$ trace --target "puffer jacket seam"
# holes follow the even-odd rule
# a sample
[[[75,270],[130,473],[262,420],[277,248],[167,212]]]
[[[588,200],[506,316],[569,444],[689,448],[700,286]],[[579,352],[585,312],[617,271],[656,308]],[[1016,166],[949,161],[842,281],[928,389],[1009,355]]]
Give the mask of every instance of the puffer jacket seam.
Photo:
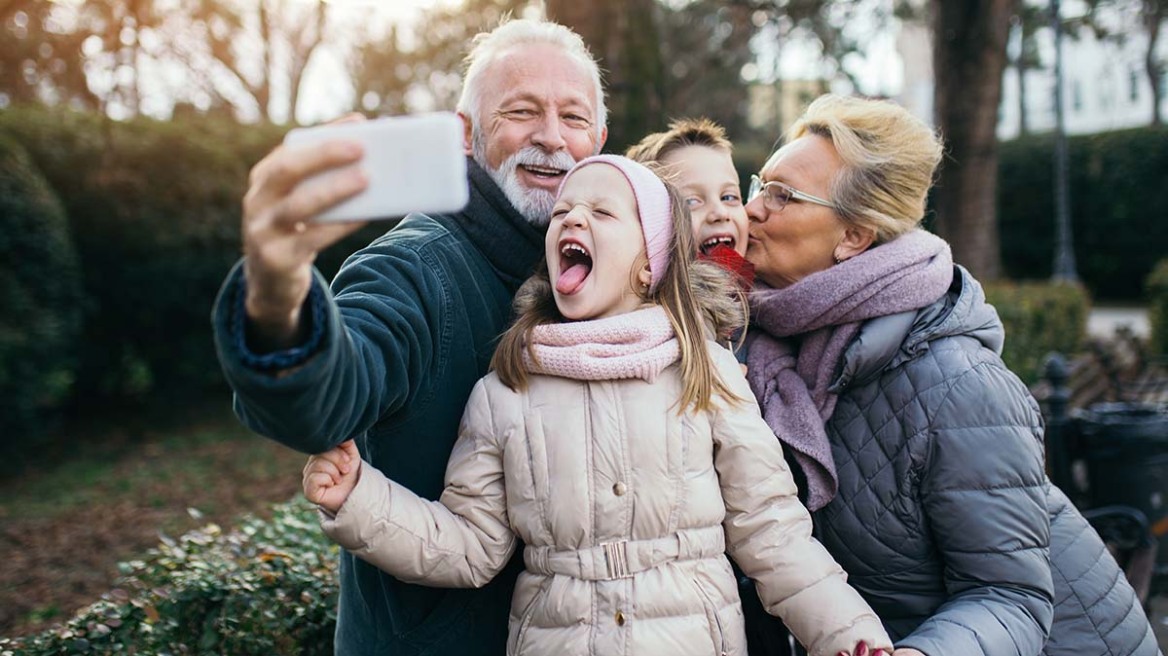
[[[631,460],[630,445],[629,424],[625,410],[624,398],[614,390],[614,403],[619,424],[622,428],[620,438],[621,454],[622,458],[621,467],[621,476],[631,490],[633,481],[629,467]],[[626,509],[627,515],[625,534],[633,538],[634,514]]]
[[[675,473],[676,479],[673,488],[673,504],[666,524],[668,533],[676,532],[678,528],[682,511],[682,500],[685,498],[689,444],[689,439],[694,433],[688,417],[683,415],[679,423],[680,434],[675,442],[680,442],[680,449],[678,469]],[[714,425],[711,421],[711,433]],[[715,439],[714,448],[718,448]]]
[[[599,588],[595,584],[588,587],[590,592],[591,620],[591,625],[589,631],[589,654],[597,654],[597,647],[596,642],[598,635],[598,631],[596,630],[599,626],[600,621],[599,614],[599,606],[597,599],[599,592]]]
[[[965,487],[937,488],[933,490],[933,493],[948,492],[971,492],[994,491],[1013,489],[1042,489],[1045,493],[1046,484],[1044,480],[1043,482],[1027,483],[1020,485],[1013,484],[1009,485],[1001,485],[977,487]]]
[[[537,483],[538,477],[535,464],[533,440],[530,430],[524,428],[524,445],[529,473],[534,487]],[[553,535],[545,505],[544,495],[534,494],[539,516],[543,520],[542,527],[546,534],[545,539],[550,541]],[[523,416],[531,417],[530,394],[520,394]]]
[[[1010,428],[1015,428],[1024,427],[1029,429],[1032,426],[1012,423],[1008,423],[1004,424],[979,424],[947,428],[946,430],[954,431],[975,430],[987,429]]]
[[[903,428],[908,425],[905,421],[906,410],[916,403],[926,410],[924,427],[916,431],[910,440],[924,433],[934,433],[933,426],[936,416],[936,408],[941,406],[950,398],[956,383],[983,363],[976,364],[971,363],[967,354],[960,350],[956,350],[966,365],[966,370],[955,379],[945,378],[926,387],[918,388],[913,384],[912,393],[905,402],[894,407],[890,407],[889,417],[878,426],[868,426],[871,436],[883,432],[888,425],[895,424]],[[895,375],[891,369],[864,386],[876,385],[880,394],[888,399],[887,386],[880,383],[888,375],[905,376],[912,385],[912,377],[909,372],[917,366],[923,366],[924,357],[936,350],[928,350],[919,356],[897,364]],[[929,415],[927,405],[918,403],[921,398],[936,389],[947,386],[946,394]],[[918,469],[922,472],[929,470],[930,455],[926,455],[926,459]],[[932,356],[935,366],[941,367],[937,357]],[[860,403],[853,401],[859,410]],[[990,428],[988,427],[969,427],[973,428]],[[844,432],[839,428],[835,428],[839,432]],[[862,409],[860,414],[866,416]]]
[[[407,526],[391,519],[387,519],[379,522],[382,526],[378,534],[385,532],[385,530],[390,529],[400,532],[411,537],[424,544],[427,548],[439,553],[464,557],[468,556],[465,552],[443,548],[439,545],[420,535],[414,532]],[[369,540],[366,544],[375,542],[375,540]],[[476,567],[476,571],[480,569]]]
[[[1057,570],[1061,578],[1068,583],[1068,587],[1071,591],[1070,595],[1064,599],[1064,603],[1073,599],[1074,603],[1078,608],[1075,614],[1086,619],[1093,632],[1103,644],[1107,650],[1107,656],[1114,654],[1095,620],[1088,611],[1089,610],[1077,589],[1071,584],[1071,580],[1060,566],[1052,559],[1051,568]],[[1109,588],[1114,586],[1116,578],[1113,578]],[[1121,622],[1116,625],[1116,628],[1123,624]],[[1119,571],[1117,568],[1117,576]]]
[[[997,548],[982,550],[963,550],[952,548],[946,549],[949,553],[965,555],[990,554],[1007,554],[1038,550],[1043,550],[1047,547],[1031,545],[1012,548]]]
[[[932,439],[931,444],[936,448],[936,435],[940,432],[958,429],[967,428],[960,426],[939,429],[935,428],[935,422],[940,413],[940,409],[945,407],[949,404],[951,396],[964,380],[985,368],[998,368],[994,362],[984,361],[975,364],[971,363],[967,369],[956,376],[944,379],[939,385],[943,384],[949,386],[945,394],[933,407],[930,414],[926,416],[925,426],[929,426]],[[930,449],[927,462],[922,466],[922,471],[932,471],[932,466],[933,449]],[[946,490],[935,488],[921,490],[922,495],[930,494]],[[1015,424],[997,427],[1019,428],[1022,426]],[[915,397],[920,398],[922,393],[918,392]]]
[[[969,626],[961,623],[949,618],[939,617],[935,617],[931,619],[938,624],[949,624],[960,628],[972,635],[981,650],[983,655],[989,656],[986,651],[980,635],[978,634],[976,630]]]
[[[776,600],[772,605],[773,606],[781,605],[799,594],[805,590],[808,590],[826,580],[834,577],[835,573],[828,573],[807,584],[801,589],[796,591],[792,594]],[[727,553],[733,557],[733,553],[728,551]]]

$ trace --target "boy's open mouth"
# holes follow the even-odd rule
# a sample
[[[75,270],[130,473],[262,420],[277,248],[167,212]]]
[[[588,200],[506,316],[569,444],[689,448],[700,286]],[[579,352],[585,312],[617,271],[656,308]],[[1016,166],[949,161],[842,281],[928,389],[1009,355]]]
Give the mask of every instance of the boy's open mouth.
[[[699,249],[703,254],[708,255],[717,247],[721,245],[734,249],[736,242],[734,237],[727,235],[721,235],[708,238],[699,244]]]
[[[560,245],[560,259],[559,276],[555,283],[556,289],[561,294],[570,295],[575,293],[580,289],[592,270],[593,261],[591,255],[583,245],[573,240],[563,240]]]

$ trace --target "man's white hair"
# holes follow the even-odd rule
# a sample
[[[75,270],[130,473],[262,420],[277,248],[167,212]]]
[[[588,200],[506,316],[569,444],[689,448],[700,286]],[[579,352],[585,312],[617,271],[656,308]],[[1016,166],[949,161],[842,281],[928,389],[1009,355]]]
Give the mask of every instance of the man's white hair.
[[[594,87],[596,136],[598,144],[606,124],[606,110],[599,67],[580,36],[565,26],[545,20],[516,19],[504,22],[492,31],[476,35],[472,41],[472,47],[466,59],[467,68],[461,95],[456,109],[470,119],[474,130],[480,130],[482,89],[487,71],[495,59],[502,53],[515,46],[534,44],[548,44],[561,48],[565,54],[580,64],[590,77]]]

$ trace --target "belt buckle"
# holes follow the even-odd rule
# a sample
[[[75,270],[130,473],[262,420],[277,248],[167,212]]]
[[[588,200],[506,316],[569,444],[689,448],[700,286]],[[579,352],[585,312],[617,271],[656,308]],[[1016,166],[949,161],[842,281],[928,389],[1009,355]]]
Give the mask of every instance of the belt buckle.
[[[603,549],[605,557],[608,579],[619,579],[630,578],[634,575],[630,572],[627,553],[627,540],[623,540],[613,542],[603,543],[600,545]]]

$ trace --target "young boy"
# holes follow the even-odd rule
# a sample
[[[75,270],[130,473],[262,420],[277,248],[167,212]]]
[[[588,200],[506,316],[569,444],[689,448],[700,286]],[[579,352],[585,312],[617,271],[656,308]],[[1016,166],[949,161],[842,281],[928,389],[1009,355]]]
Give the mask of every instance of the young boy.
[[[653,164],[679,189],[691,212],[695,237],[702,255],[710,256],[718,246],[727,246],[741,257],[746,253],[748,220],[736,170],[731,157],[732,145],[721,126],[705,118],[675,120],[666,131],[648,135],[626,152],[628,157],[642,163]]]
[[[629,158],[652,166],[678,189],[690,211],[695,240],[699,250],[699,258],[713,261],[735,275],[742,293],[748,292],[753,282],[753,266],[743,258],[747,249],[748,220],[736,170],[731,157],[732,145],[721,126],[706,118],[673,120],[666,131],[647,135],[637,144],[629,148],[626,154]],[[740,334],[724,336],[737,356],[744,356],[737,347]]]

